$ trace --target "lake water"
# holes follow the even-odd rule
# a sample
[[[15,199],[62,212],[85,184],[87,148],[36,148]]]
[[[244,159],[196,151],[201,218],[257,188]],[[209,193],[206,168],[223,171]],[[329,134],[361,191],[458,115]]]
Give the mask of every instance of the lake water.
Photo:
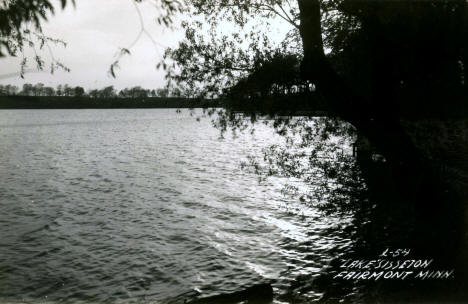
[[[259,184],[258,176],[241,170],[240,163],[247,155],[260,153],[261,148],[279,140],[267,127],[259,127],[255,133],[220,139],[219,131],[211,126],[210,119],[196,120],[187,110],[178,113],[173,109],[127,109],[119,110],[0,110],[0,301],[111,303],[157,303],[187,298],[197,290],[205,296],[238,290],[249,285],[272,281],[276,295],[285,293],[298,276],[318,274],[351,243],[346,234],[335,229],[340,223],[338,218],[324,216],[313,209],[304,207],[297,199],[286,199],[280,192],[285,181],[276,177]],[[320,299],[320,293],[312,291],[306,295],[312,301]]]

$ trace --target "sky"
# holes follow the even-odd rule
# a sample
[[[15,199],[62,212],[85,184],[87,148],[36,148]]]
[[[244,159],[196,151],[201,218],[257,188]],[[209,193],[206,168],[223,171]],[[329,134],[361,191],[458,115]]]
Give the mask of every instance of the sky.
[[[131,50],[131,56],[122,57],[116,80],[108,75],[109,68],[120,48],[127,48],[134,41],[140,30],[140,20],[132,0],[77,0],[75,9],[71,4],[63,10],[57,9],[56,14],[43,24],[44,34],[51,37],[61,39],[67,42],[67,47],[59,46],[53,46],[53,56],[72,70],[68,73],[59,70],[52,74],[46,67],[43,72],[31,72],[26,74],[24,80],[17,75],[5,78],[5,75],[17,73],[20,69],[21,59],[9,57],[0,59],[0,84],[13,84],[20,87],[25,83],[43,83],[47,86],[55,87],[59,84],[68,84],[72,86],[82,86],[86,89],[100,88],[112,85],[117,89],[136,86],[152,89],[164,86],[164,71],[156,68],[157,63],[161,60],[165,47],[170,46],[176,46],[178,41],[184,36],[180,29],[172,30],[159,25],[155,20],[158,15],[156,8],[145,2],[139,5],[145,27],[158,44],[157,46],[144,35]],[[46,62],[50,63],[48,51],[41,51],[42,55]],[[30,69],[35,67],[30,59]],[[28,54],[33,54],[31,49]]]

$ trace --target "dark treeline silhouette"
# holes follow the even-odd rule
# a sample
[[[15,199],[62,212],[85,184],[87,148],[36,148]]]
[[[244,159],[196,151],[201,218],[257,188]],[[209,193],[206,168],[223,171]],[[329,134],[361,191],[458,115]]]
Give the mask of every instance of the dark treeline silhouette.
[[[39,109],[43,108],[47,109],[60,108],[66,109],[83,108],[178,108],[217,107],[221,106],[220,100],[204,100],[197,98],[191,98],[183,97],[181,91],[177,88],[163,88],[150,90],[139,87],[126,88],[119,91],[115,90],[113,86],[108,86],[101,89],[93,89],[86,92],[82,87],[78,86],[74,87],[67,85],[59,85],[55,88],[45,86],[41,83],[33,85],[31,84],[24,84],[21,90],[16,86],[12,85],[0,85],[0,109]]]
[[[33,84],[27,83],[20,88],[17,86],[8,84],[6,85],[0,85],[0,96],[55,96],[78,97],[105,98],[136,98],[159,97],[184,97],[178,88],[170,88],[146,89],[139,86],[117,90],[112,86],[108,86],[101,89],[93,89],[86,91],[82,86],[69,86],[68,84],[58,85],[55,89],[54,87],[46,86],[42,83]]]
[[[113,108],[201,108],[218,107],[222,106],[221,101],[216,99],[206,100],[193,98],[173,97],[159,97],[137,98],[116,98],[118,97],[103,98],[77,97],[57,96],[0,96],[0,109],[71,109],[98,108],[106,109]]]

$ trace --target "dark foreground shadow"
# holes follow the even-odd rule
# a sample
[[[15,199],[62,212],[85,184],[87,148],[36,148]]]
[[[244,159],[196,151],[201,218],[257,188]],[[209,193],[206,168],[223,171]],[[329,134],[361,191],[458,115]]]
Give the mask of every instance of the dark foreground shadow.
[[[231,293],[222,294],[218,295],[201,298],[191,301],[186,303],[193,304],[221,304],[219,303],[227,304],[242,303],[257,304],[267,304],[273,302],[273,291],[272,287],[269,283],[265,283],[252,286],[242,290]]]
[[[443,172],[438,176],[437,183],[423,183],[420,189],[414,189],[414,195],[408,195],[409,190],[395,183],[403,177],[392,175],[392,169],[380,163],[366,168],[364,173],[369,187],[370,200],[375,203],[355,210],[350,234],[353,244],[344,257],[333,259],[328,270],[318,277],[304,277],[284,295],[280,296],[280,300],[290,303],[308,303],[307,299],[300,296],[310,291],[318,292],[324,294],[318,303],[468,303],[468,276],[466,212],[467,195],[463,188],[466,184],[462,180],[451,178]]]

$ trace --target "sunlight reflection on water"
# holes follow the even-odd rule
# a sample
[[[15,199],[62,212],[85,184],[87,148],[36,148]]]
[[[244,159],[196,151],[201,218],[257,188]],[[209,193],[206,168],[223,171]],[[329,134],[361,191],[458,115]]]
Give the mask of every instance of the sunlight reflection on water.
[[[235,139],[228,137],[219,140],[219,131],[212,128],[208,119],[198,122],[185,111],[177,115],[174,109],[144,109],[138,110],[38,110],[0,111],[0,232],[0,297],[3,301],[132,302],[163,301],[196,289],[207,295],[237,290],[244,286],[275,279],[275,292],[280,293],[299,275],[318,272],[334,256],[329,252],[338,246],[344,247],[349,241],[342,232],[332,232],[337,223],[346,223],[346,219],[320,216],[317,211],[280,194],[285,180],[275,178],[259,184],[255,175],[240,170],[240,162],[248,154],[259,154],[262,147],[280,139],[265,127],[258,127],[254,136],[242,135]],[[317,300],[321,294],[310,293],[310,300]]]

